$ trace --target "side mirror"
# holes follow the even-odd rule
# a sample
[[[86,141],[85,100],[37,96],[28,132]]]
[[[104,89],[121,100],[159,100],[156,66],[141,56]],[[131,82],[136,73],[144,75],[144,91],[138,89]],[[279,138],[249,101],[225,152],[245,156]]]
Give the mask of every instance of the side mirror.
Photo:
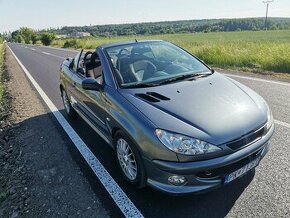
[[[95,79],[91,78],[87,78],[83,80],[82,83],[82,88],[86,90],[97,90],[97,91],[101,89],[102,87],[102,85],[98,83]]]

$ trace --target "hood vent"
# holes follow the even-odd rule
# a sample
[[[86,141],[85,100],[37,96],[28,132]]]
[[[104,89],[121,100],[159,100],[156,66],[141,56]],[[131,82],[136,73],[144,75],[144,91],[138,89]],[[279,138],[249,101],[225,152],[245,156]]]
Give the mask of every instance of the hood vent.
[[[167,97],[155,92],[147,92],[146,94],[140,93],[134,95],[136,96],[147,101],[152,102],[154,102],[167,101],[171,99]]]

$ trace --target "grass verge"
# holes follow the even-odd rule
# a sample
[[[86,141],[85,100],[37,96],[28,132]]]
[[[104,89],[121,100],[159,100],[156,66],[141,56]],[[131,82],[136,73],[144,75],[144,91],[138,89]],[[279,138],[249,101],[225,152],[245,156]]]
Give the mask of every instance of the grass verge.
[[[5,86],[3,82],[3,76],[5,68],[5,48],[4,44],[0,44],[0,105],[2,106],[4,96],[5,92]]]

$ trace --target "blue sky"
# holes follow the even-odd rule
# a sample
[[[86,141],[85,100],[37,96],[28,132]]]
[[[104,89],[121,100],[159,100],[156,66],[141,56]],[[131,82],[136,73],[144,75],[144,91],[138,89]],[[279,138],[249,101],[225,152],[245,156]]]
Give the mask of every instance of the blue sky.
[[[42,29],[52,27],[91,25],[117,23],[130,23],[158,21],[193,19],[224,18],[257,17],[264,17],[266,7],[261,0],[45,0],[0,0],[0,32],[17,30],[20,27],[25,26],[37,29]],[[269,16],[276,17],[290,17],[290,0],[276,0],[270,5],[269,12]]]

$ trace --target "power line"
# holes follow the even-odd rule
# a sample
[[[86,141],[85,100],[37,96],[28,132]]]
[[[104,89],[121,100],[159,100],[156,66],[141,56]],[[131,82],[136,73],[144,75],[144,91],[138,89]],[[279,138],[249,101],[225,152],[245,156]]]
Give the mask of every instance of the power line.
[[[266,9],[265,25],[265,31],[269,30],[268,29],[268,25],[267,20],[268,22],[268,16],[269,4],[275,1],[273,0],[266,0],[262,2],[266,4],[267,4]]]

